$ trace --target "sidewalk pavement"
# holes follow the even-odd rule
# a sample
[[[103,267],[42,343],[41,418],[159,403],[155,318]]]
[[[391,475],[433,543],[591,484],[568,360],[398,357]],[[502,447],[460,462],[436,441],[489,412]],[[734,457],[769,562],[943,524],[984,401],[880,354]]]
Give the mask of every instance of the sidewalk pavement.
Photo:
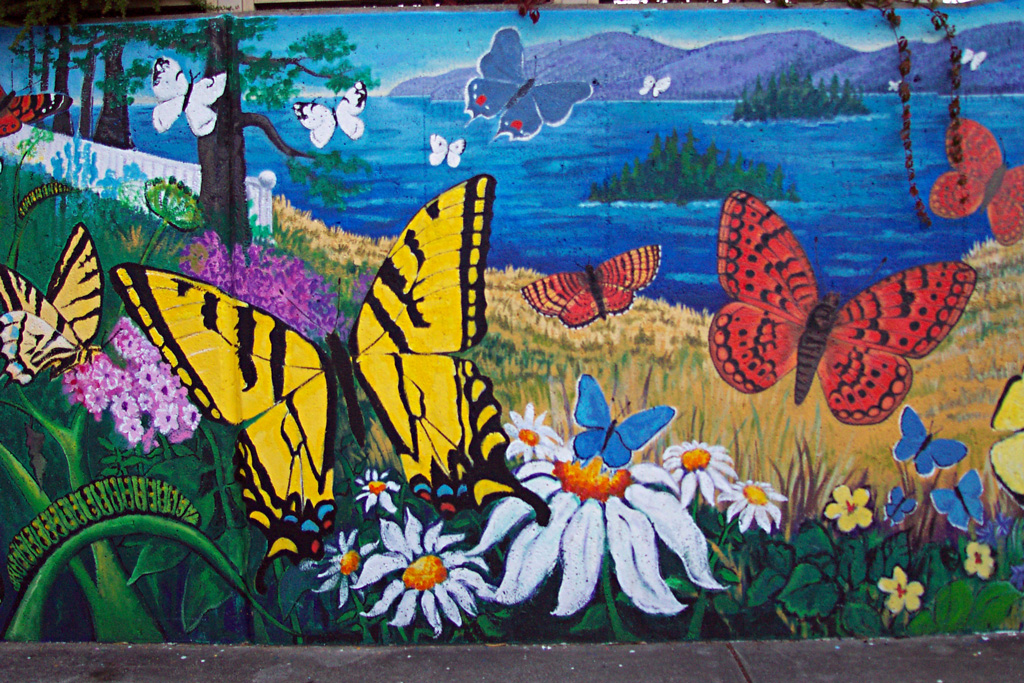
[[[601,681],[735,683],[807,682],[880,683],[1007,683],[1024,680],[1024,637],[1014,633],[887,640],[764,641],[587,645],[360,647],[263,647],[239,645],[129,645],[0,643],[0,682],[22,683],[51,682],[209,683],[213,682],[294,683],[324,683],[330,681],[409,683],[517,682],[596,683]]]

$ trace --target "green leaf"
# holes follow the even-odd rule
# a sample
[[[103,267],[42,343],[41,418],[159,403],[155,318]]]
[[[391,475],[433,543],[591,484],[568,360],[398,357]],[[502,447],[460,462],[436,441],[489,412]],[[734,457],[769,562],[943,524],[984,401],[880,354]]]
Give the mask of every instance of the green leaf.
[[[883,625],[880,615],[872,606],[859,602],[852,602],[844,605],[841,612],[841,625],[849,635],[861,637],[879,636],[883,631]]]
[[[804,559],[816,554],[825,554],[830,556],[834,554],[834,547],[826,531],[819,524],[807,524],[793,541],[793,545],[798,559]]]
[[[932,635],[938,633],[939,629],[935,622],[934,618],[930,612],[920,612],[909,624],[907,630],[909,635],[913,635],[917,636],[924,635]]]
[[[766,558],[765,556],[766,565],[782,576],[789,576],[792,571],[795,564],[795,553],[793,547],[785,543],[774,542],[766,545]]]
[[[715,612],[725,617],[731,617],[737,615],[741,610],[741,606],[729,592],[716,595],[712,601]]]
[[[186,577],[182,599],[181,614],[184,631],[189,633],[196,629],[206,613],[218,607],[231,597],[232,591],[216,573],[204,562],[197,558],[192,564]]]
[[[597,603],[590,606],[584,614],[580,622],[569,629],[570,633],[577,634],[598,631],[608,628],[610,623],[606,606],[602,603]]]
[[[839,554],[839,575],[845,579],[848,585],[857,586],[865,582],[867,575],[867,565],[864,546],[860,540],[850,539],[842,544]]]
[[[934,609],[934,621],[939,631],[947,633],[959,632],[965,630],[973,601],[973,595],[969,584],[964,579],[944,586],[936,595]]]
[[[828,580],[818,567],[805,563],[797,566],[779,596],[779,600],[787,610],[802,618],[826,616],[833,611],[840,597],[839,591],[832,581]]]
[[[973,631],[984,631],[997,629],[1004,626],[1022,595],[1009,582],[993,582],[984,586],[975,598],[968,622],[968,628]]]
[[[486,637],[493,639],[502,639],[505,635],[504,630],[488,615],[481,615],[476,619],[476,623]]]
[[[687,577],[680,575],[672,575],[665,578],[666,584],[674,591],[686,594],[692,594],[696,592],[697,588],[693,583],[689,581]]]
[[[278,605],[282,616],[288,616],[295,607],[302,595],[312,587],[316,576],[315,572],[304,571],[294,565],[289,567],[280,577],[277,582],[278,600]],[[330,607],[337,607],[338,590],[327,591],[334,598]]]
[[[128,582],[130,586],[146,575],[158,573],[175,567],[189,555],[189,549],[182,544],[162,541],[157,539],[149,539],[140,553]]]
[[[756,607],[765,603],[785,587],[787,582],[785,577],[771,570],[763,570],[750,585],[746,593],[747,598],[746,602],[749,607]]]

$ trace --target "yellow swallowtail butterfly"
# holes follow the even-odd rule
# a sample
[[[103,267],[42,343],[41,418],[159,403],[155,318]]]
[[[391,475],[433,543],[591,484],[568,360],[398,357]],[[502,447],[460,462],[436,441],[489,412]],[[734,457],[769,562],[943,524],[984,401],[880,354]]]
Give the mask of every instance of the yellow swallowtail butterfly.
[[[1016,375],[1008,381],[994,411],[991,423],[993,429],[1001,431],[1014,430],[1014,434],[995,443],[990,450],[990,460],[995,474],[1003,486],[1014,498],[1018,503],[1024,506],[1024,380],[1021,375]]]
[[[444,517],[463,509],[477,508],[502,496],[517,496],[534,506],[539,522],[546,524],[550,512],[546,504],[517,480],[506,467],[505,454],[509,442],[501,423],[501,406],[494,397],[492,383],[471,361],[447,355],[469,349],[480,341],[486,332],[484,279],[496,180],[480,174],[438,195],[417,212],[399,236],[378,271],[349,336],[347,355],[337,339],[331,340],[333,357],[351,365],[399,456],[413,493],[433,504]],[[353,432],[359,439],[362,425],[349,372],[341,373]]]
[[[336,382],[321,351],[301,334],[269,313],[234,298],[212,285],[175,273],[123,263],[110,271],[111,284],[125,303],[128,314],[160,350],[203,415],[219,423],[243,426],[236,440],[234,462],[250,521],[262,530],[268,540],[268,550],[257,576],[257,585],[270,562],[278,556],[319,559],[323,554],[323,535],[334,526],[333,460],[336,408]]]
[[[49,366],[54,376],[90,359],[99,348],[90,345],[97,332],[101,313],[103,284],[100,263],[93,240],[85,226],[79,222],[73,230],[55,267],[45,295],[20,274],[4,266],[0,266],[0,301],[7,312],[0,316],[0,352],[7,360],[5,371],[18,383],[27,384]]]

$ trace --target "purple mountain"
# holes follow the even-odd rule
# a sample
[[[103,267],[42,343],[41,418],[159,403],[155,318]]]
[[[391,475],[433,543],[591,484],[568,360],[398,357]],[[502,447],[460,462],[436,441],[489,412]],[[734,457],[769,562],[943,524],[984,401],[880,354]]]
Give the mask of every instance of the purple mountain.
[[[671,76],[672,86],[659,97],[673,100],[737,98],[759,78],[764,82],[795,64],[800,72],[810,72],[815,83],[837,76],[841,82],[849,79],[854,87],[869,92],[887,92],[889,80],[898,80],[898,54],[895,45],[870,52],[860,52],[810,31],[800,30],[754,36],[735,41],[724,41],[689,50],[668,46],[650,39],[620,32],[601,33],[576,41],[560,41],[526,49],[527,74],[536,74],[539,82],[582,81],[594,83],[594,100],[636,100],[645,75]],[[1012,22],[963,31],[956,39],[959,47],[987,52],[987,58],[975,72],[965,66],[962,72],[963,93],[995,93],[1024,92],[1024,23]],[[913,87],[918,92],[949,92],[949,46],[944,40],[937,43],[912,43]],[[425,97],[436,100],[463,100],[466,83],[477,75],[475,67],[457,69],[438,76],[418,77],[402,82],[389,92],[390,96]]]

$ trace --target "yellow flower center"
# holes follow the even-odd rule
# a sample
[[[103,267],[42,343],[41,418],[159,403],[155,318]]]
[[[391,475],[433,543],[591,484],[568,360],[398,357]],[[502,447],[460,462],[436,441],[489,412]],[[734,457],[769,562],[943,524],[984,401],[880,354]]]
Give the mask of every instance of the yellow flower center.
[[[540,441],[540,435],[533,431],[528,429],[521,429],[518,434],[518,439],[527,445],[527,446],[534,447],[538,445]]]
[[[448,571],[439,557],[432,555],[425,555],[415,561],[407,567],[403,574],[403,582],[407,588],[423,591],[428,590],[447,579]]]
[[[386,483],[381,481],[372,481],[367,484],[368,491],[375,495],[379,495],[386,490]]]
[[[768,497],[764,489],[757,485],[749,484],[743,488],[743,495],[751,505],[763,506],[768,503]]]
[[[341,573],[346,576],[350,575],[360,567],[361,558],[356,550],[351,550],[342,556],[339,561],[339,565]]]
[[[706,469],[711,460],[711,455],[707,450],[700,448],[695,448],[684,453],[682,457],[682,465],[686,470],[691,472]]]
[[[612,496],[623,497],[625,490],[631,483],[631,476],[627,470],[619,470],[610,476],[602,472],[603,460],[599,457],[595,457],[584,467],[574,461],[568,462],[555,462],[554,467],[554,474],[562,483],[562,490],[576,494],[582,502],[592,498],[604,503]]]

